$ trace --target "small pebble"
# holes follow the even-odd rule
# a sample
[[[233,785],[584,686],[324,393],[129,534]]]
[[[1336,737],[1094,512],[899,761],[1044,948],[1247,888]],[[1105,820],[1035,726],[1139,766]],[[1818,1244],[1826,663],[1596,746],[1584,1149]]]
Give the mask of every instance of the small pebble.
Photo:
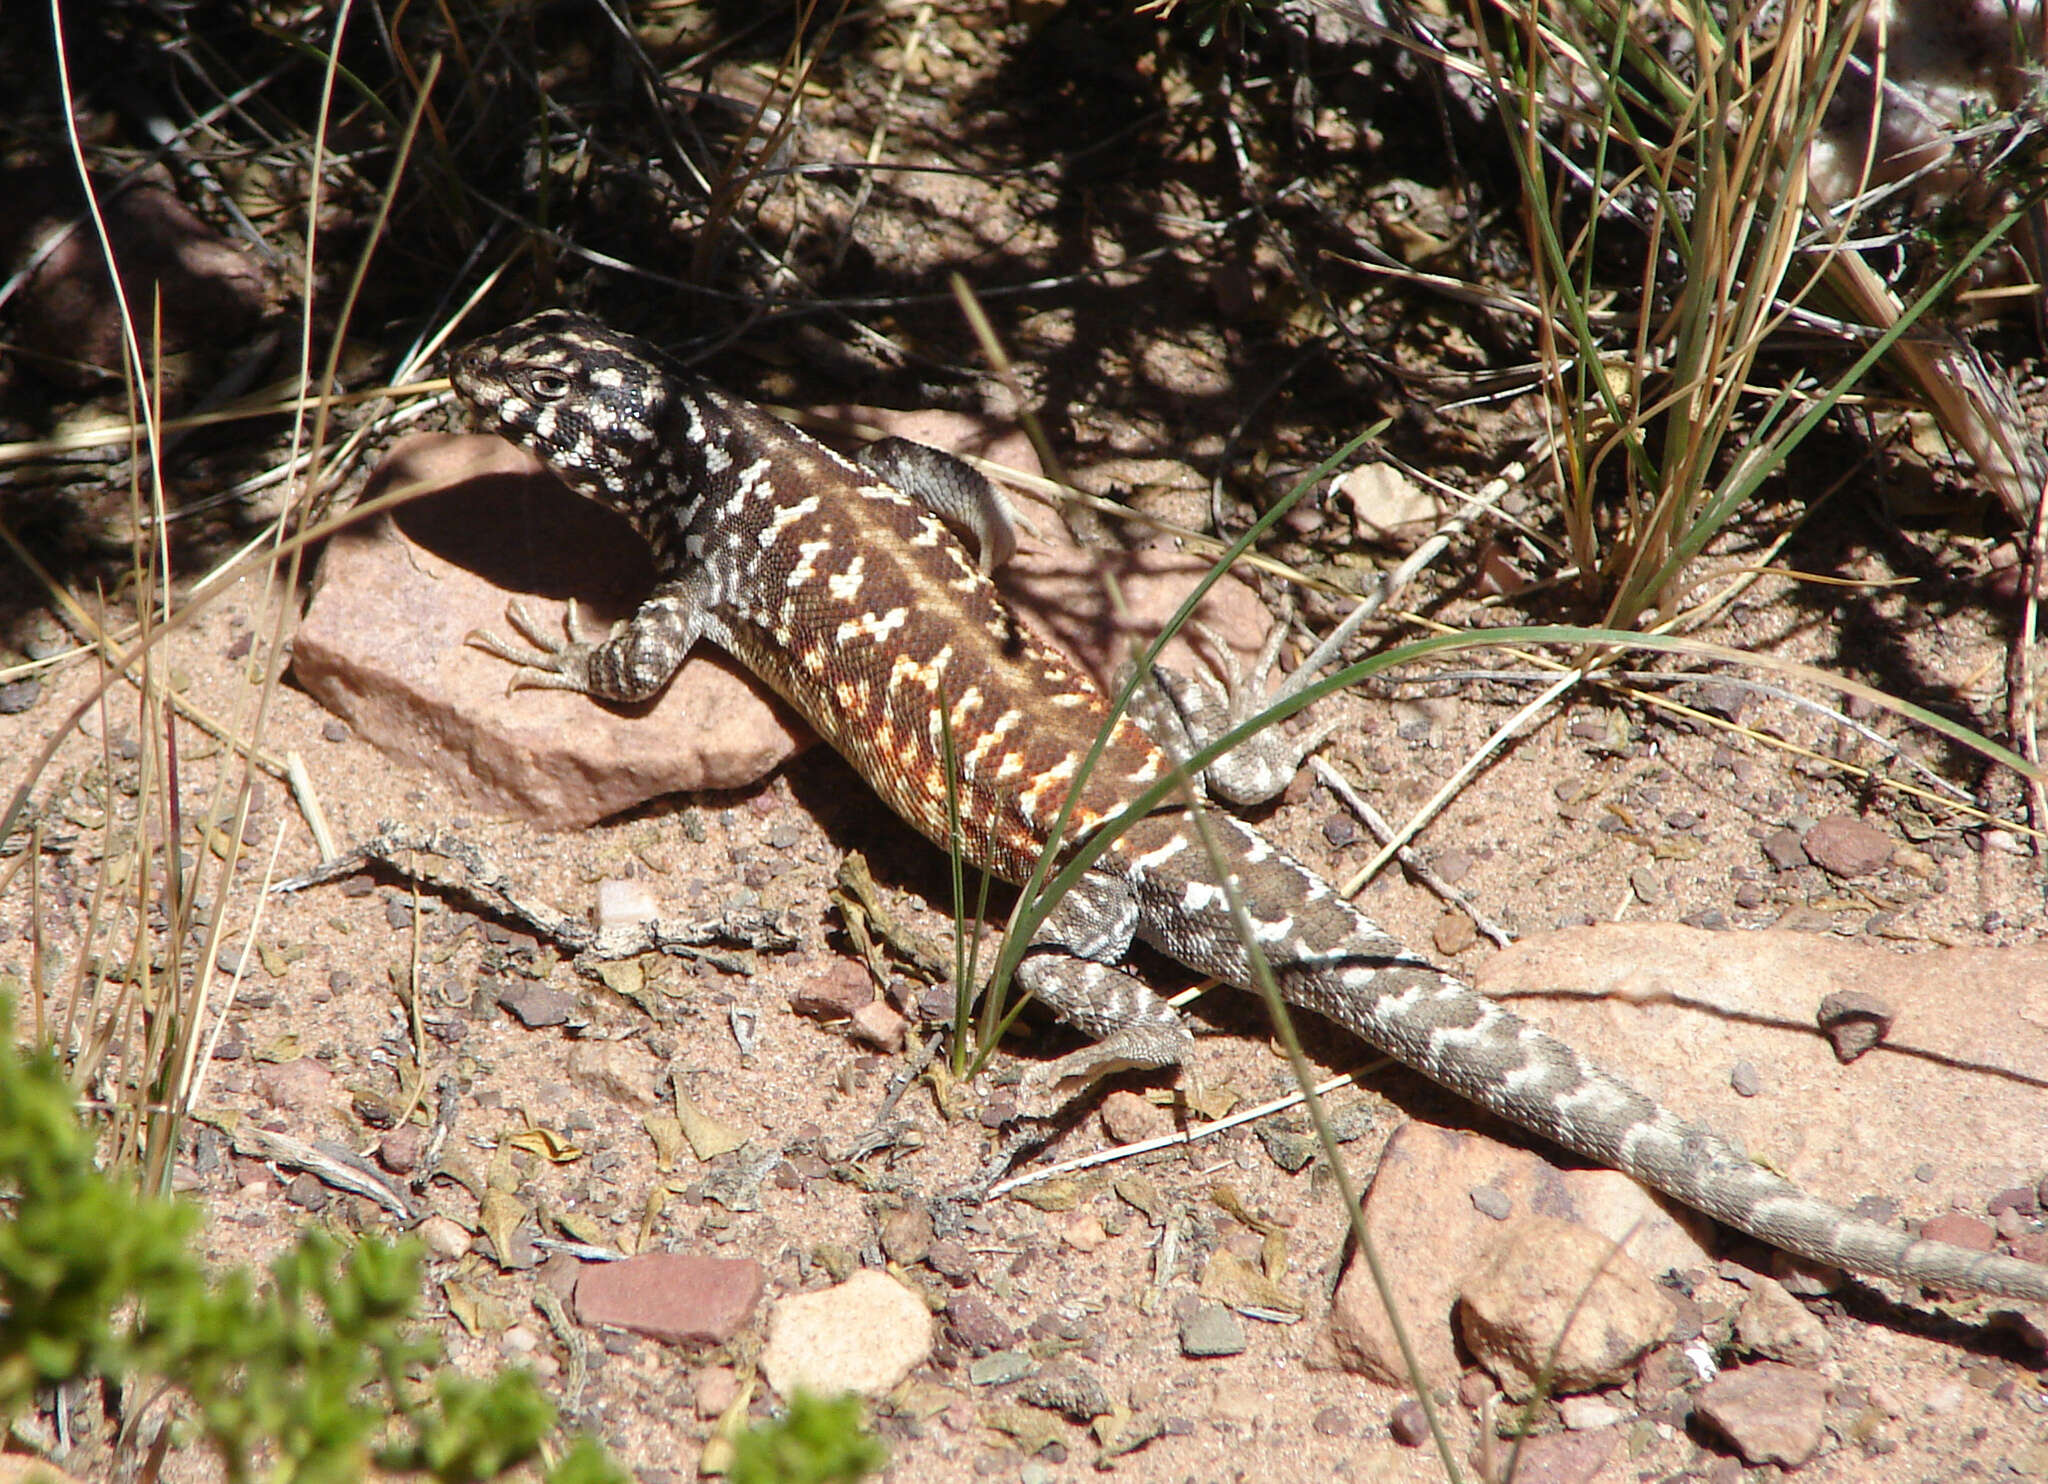
[[[1418,1401],[1408,1398],[1397,1404],[1389,1417],[1389,1431],[1394,1441],[1400,1446],[1413,1448],[1422,1446],[1430,1437],[1426,1413]]]
[[[1248,1345],[1243,1325],[1236,1315],[1220,1304],[1202,1303],[1181,1327],[1180,1341],[1183,1353],[1196,1358],[1229,1356],[1243,1353]]]

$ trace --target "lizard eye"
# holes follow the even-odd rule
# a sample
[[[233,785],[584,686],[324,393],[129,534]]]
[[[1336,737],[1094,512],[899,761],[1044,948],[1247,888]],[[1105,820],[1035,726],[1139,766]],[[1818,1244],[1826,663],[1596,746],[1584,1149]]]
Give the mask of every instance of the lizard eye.
[[[534,395],[543,401],[556,401],[567,395],[569,390],[569,379],[559,371],[537,370],[529,374],[529,385]]]

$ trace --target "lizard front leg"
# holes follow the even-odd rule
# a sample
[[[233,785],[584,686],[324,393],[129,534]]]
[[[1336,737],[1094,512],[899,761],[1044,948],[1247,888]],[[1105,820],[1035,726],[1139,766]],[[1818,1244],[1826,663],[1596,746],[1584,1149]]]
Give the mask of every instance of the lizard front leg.
[[[533,648],[523,649],[494,634],[474,629],[463,642],[519,667],[508,682],[508,691],[529,688],[566,690],[621,704],[641,702],[658,693],[668,682],[700,637],[717,637],[717,627],[703,598],[701,581],[694,577],[660,585],[629,619],[615,626],[608,637],[595,642],[579,635],[577,603],[571,598],[564,614],[562,639],[551,638],[519,599],[507,604],[507,622]]]

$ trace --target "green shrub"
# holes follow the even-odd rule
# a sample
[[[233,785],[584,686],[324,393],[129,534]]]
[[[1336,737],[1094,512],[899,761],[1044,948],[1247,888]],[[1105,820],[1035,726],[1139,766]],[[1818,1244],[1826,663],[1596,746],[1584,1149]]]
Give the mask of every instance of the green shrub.
[[[210,1277],[188,1247],[198,1214],[185,1204],[150,1198],[96,1167],[93,1138],[75,1117],[71,1092],[52,1057],[15,1051],[11,1007],[0,1001],[0,1414],[0,1422],[33,1403],[37,1388],[88,1375],[166,1380],[187,1400],[189,1416],[235,1482],[258,1469],[281,1484],[320,1484],[361,1478],[370,1460],[455,1484],[493,1479],[534,1456],[555,1421],[555,1410],[525,1373],[508,1373],[483,1383],[444,1370],[427,1400],[409,1378],[439,1359],[438,1345],[409,1330],[421,1272],[416,1247],[366,1239],[345,1250],[331,1234],[311,1230],[273,1264],[265,1287],[240,1267]],[[548,1475],[553,1484],[616,1484],[626,1476],[586,1441],[573,1448]]]

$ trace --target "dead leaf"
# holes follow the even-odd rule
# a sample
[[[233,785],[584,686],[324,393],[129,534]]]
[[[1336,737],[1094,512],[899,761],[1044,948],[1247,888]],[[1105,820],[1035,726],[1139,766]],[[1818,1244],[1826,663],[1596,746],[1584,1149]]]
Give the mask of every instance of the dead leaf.
[[[1259,1269],[1228,1251],[1219,1249],[1211,1255],[1199,1285],[1200,1295],[1235,1309],[1245,1308],[1274,1311],[1297,1316],[1306,1312],[1304,1301],[1281,1286]]]
[[[509,1329],[516,1320],[511,1307],[503,1298],[452,1278],[443,1285],[450,1311],[471,1335],[495,1335]]]
[[[1043,1412],[1016,1404],[987,1406],[979,1410],[978,1420],[984,1425],[1014,1439],[1025,1457],[1033,1456],[1052,1443],[1062,1441],[1065,1436],[1065,1427],[1059,1421]]]
[[[553,1163],[566,1164],[581,1158],[583,1154],[581,1148],[553,1131],[542,1127],[531,1127],[505,1141],[514,1148],[535,1154]]]
[[[449,1280],[443,1283],[444,1298],[450,1313],[471,1336],[482,1333],[478,1315],[481,1295],[470,1285],[454,1280]]]
[[[666,1113],[649,1113],[641,1120],[654,1145],[658,1171],[665,1174],[674,1168],[682,1150],[684,1140],[682,1124],[678,1118]]]
[[[286,1033],[253,1052],[254,1059],[259,1062],[281,1064],[297,1061],[303,1055],[297,1035]]]
[[[598,978],[608,988],[637,1004],[645,993],[646,971],[639,957],[608,961],[600,964],[597,969]]]
[[[1047,1212],[1063,1212],[1075,1209],[1083,1198],[1084,1190],[1082,1183],[1067,1177],[1029,1184],[1009,1192],[1010,1198],[1035,1209]]]
[[[1212,1187],[1210,1193],[1212,1202],[1250,1229],[1262,1235],[1269,1234],[1278,1228],[1270,1218],[1260,1216],[1250,1211],[1244,1204],[1233,1187],[1226,1184],[1219,1184]]]
[[[684,1135],[699,1162],[707,1162],[740,1147],[746,1137],[730,1126],[703,1112],[681,1089],[679,1077],[676,1081],[675,1101],[678,1119]]]
[[[1154,1226],[1163,1224],[1167,1210],[1166,1199],[1155,1183],[1143,1175],[1127,1175],[1112,1181],[1112,1189],[1118,1197],[1142,1213]]]
[[[491,1241],[495,1258],[501,1267],[507,1266],[512,1247],[513,1234],[532,1212],[530,1207],[507,1192],[493,1188],[487,1191],[480,1203],[479,1227]]]
[[[571,1240],[597,1247],[611,1246],[611,1236],[607,1225],[586,1212],[580,1210],[556,1211],[550,1213],[552,1224]]]

